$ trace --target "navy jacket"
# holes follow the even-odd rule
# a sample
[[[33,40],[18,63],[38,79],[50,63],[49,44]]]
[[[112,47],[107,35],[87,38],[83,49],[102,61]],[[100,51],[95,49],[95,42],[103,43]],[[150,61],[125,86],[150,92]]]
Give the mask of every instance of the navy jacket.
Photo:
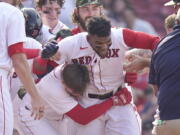
[[[160,114],[160,118],[161,120],[165,120],[180,119],[180,25],[179,25],[175,27],[173,32],[169,34],[164,38],[162,39],[153,53],[150,70],[149,79],[149,83],[154,84],[158,86],[158,102]]]

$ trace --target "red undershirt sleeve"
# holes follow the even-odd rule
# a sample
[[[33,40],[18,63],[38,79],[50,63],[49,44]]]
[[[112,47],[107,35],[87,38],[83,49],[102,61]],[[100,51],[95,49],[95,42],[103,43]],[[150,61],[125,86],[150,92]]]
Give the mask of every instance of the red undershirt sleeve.
[[[10,57],[15,54],[19,53],[23,53],[23,42],[18,42],[20,43],[16,43],[12,45],[8,46],[8,53]]]
[[[123,38],[126,45],[133,48],[151,49],[152,51],[155,48],[160,40],[161,39],[157,36],[155,36],[141,32],[133,31],[129,29],[123,29]]]
[[[48,63],[47,64],[53,67],[56,67],[60,64],[58,64],[54,61],[48,60]]]
[[[32,72],[37,75],[41,75],[46,73],[47,71],[47,66],[48,60],[44,59],[43,60],[40,56],[36,58],[33,60]]]
[[[23,51],[26,55],[27,59],[31,59],[39,56],[40,49],[34,49],[24,48]]]
[[[84,125],[88,124],[88,123],[97,118],[103,114],[113,106],[113,102],[112,99],[109,99],[99,104],[94,105],[87,108],[84,108],[78,104],[78,105],[68,112],[65,114],[68,116],[73,120],[78,123]]]

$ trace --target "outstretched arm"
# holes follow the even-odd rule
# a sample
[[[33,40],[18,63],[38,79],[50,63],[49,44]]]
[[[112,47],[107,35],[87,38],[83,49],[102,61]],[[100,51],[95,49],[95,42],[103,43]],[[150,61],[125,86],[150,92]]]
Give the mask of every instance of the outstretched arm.
[[[80,105],[79,104],[73,108],[73,109],[66,113],[67,117],[68,116],[75,121],[80,124],[85,125],[89,123],[90,122],[103,114],[108,110],[114,105],[124,105],[129,104],[132,99],[131,93],[126,89],[128,88],[124,88],[119,91],[111,98],[99,104],[96,104],[92,106],[85,108],[84,108]]]
[[[126,45],[133,48],[149,49],[153,50],[157,45],[157,44],[160,40],[160,38],[159,37],[148,34],[141,32],[134,31],[129,29],[123,29],[123,38]]]

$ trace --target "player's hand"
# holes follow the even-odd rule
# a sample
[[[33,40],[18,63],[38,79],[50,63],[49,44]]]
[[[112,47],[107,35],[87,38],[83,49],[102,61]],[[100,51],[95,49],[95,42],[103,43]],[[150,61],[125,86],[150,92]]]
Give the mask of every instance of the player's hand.
[[[44,104],[43,99],[39,96],[34,96],[36,97],[31,97],[32,112],[31,116],[34,117],[35,120],[38,120],[42,118],[44,114]]]
[[[113,104],[113,105],[117,105],[122,106],[120,105],[125,105],[129,104],[132,100],[132,96],[131,93],[126,89],[128,88],[122,88],[121,90],[117,91],[113,97],[112,96]]]
[[[149,66],[150,64],[150,58],[146,58],[136,55],[132,54],[128,56],[125,56],[129,58],[127,58],[129,62],[124,64],[123,67],[124,70],[128,72],[138,72],[144,69],[144,68]]]
[[[125,83],[129,83],[127,84],[130,85],[134,84],[137,80],[137,73],[133,72],[126,72],[125,77]]]
[[[41,57],[44,59],[48,59],[52,57],[54,57],[54,54],[55,56],[58,51],[59,47],[60,46],[58,46],[56,41],[54,40],[50,40],[52,41],[47,42],[44,47],[42,51],[41,52]]]

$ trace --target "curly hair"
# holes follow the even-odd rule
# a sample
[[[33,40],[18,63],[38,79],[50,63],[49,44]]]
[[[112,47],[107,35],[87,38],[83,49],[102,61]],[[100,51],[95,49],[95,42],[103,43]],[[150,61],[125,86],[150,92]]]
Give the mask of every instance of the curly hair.
[[[55,2],[59,3],[57,4],[61,6],[59,7],[63,7],[65,0],[36,0],[36,7],[42,8],[42,6],[47,4],[48,3]]]
[[[106,19],[107,18],[100,16],[102,17],[92,17],[87,20],[86,24],[87,32],[92,35],[96,35],[100,37],[105,37],[110,35],[111,31],[111,25],[110,21]]]

